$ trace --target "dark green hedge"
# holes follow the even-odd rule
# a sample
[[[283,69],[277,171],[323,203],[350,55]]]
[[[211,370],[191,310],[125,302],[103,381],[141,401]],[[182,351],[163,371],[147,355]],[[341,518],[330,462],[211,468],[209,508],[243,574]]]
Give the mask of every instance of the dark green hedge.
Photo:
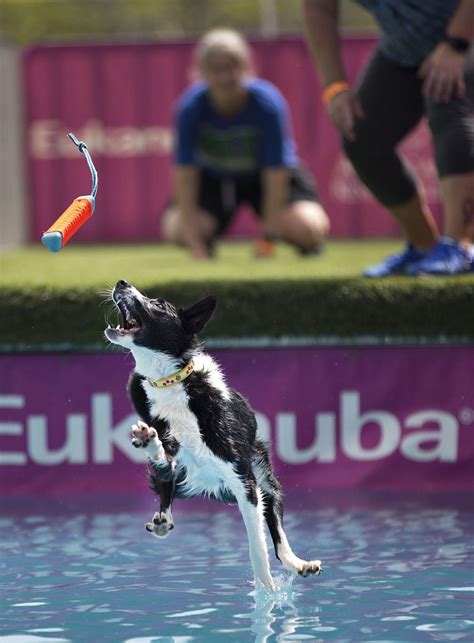
[[[317,341],[333,337],[348,340],[367,337],[385,342],[395,339],[418,340],[474,341],[474,279],[468,277],[456,279],[400,279],[383,281],[327,279],[321,280],[248,282],[244,284],[224,282],[181,284],[177,283],[146,290],[150,295],[163,297],[183,306],[207,294],[218,294],[219,302],[217,312],[206,333],[206,338],[313,338]],[[106,346],[103,336],[106,312],[111,307],[93,290],[32,290],[0,289],[0,347],[6,350],[13,348],[32,350],[50,345],[62,345],[79,349]]]

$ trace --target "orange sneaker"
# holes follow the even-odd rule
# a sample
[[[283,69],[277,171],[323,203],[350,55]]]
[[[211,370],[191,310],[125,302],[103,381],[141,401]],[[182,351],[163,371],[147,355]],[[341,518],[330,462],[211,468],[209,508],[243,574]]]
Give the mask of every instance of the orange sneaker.
[[[256,240],[255,247],[255,257],[262,258],[274,256],[275,252],[276,252],[276,248],[275,244],[271,241],[264,238]]]

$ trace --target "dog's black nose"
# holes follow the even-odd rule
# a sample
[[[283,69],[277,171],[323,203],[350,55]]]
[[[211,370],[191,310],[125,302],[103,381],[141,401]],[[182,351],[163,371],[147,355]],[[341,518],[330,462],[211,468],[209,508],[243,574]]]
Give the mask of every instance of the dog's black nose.
[[[119,280],[117,283],[117,287],[125,288],[125,287],[129,286],[129,283],[125,280]]]

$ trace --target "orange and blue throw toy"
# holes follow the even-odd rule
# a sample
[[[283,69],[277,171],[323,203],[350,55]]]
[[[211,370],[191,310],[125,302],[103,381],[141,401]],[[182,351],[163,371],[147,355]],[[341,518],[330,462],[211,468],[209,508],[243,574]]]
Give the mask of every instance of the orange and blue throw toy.
[[[92,189],[90,195],[77,197],[48,230],[43,233],[41,240],[44,246],[53,252],[59,252],[84,223],[92,216],[95,208],[95,198],[97,194],[98,186],[98,175],[91,158],[87,146],[84,142],[77,139],[74,134],[69,133],[68,136],[86,158],[92,177]]]

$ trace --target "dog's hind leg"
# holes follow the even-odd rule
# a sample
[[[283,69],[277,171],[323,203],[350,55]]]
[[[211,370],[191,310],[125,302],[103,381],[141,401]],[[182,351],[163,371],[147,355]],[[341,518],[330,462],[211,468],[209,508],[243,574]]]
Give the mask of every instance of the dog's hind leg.
[[[321,569],[321,562],[317,560],[308,561],[301,559],[294,554],[290,546],[283,527],[283,502],[282,497],[274,494],[263,491],[263,500],[265,508],[265,518],[274,544],[276,556],[288,570],[305,577],[311,575],[316,575],[320,573]]]
[[[317,560],[308,561],[301,559],[294,554],[290,546],[283,527],[283,517],[284,509],[283,494],[281,486],[274,474],[266,449],[261,445],[257,445],[258,451],[258,456],[254,462],[254,472],[261,488],[264,507],[264,516],[273,541],[276,556],[287,569],[302,576],[315,575],[319,574],[321,570],[321,562]]]
[[[241,512],[248,536],[250,556],[256,582],[262,583],[269,591],[274,592],[275,588],[274,582],[271,575],[266,541],[264,529],[264,510],[261,490],[256,486],[256,482],[253,478],[246,481],[245,486],[245,492],[235,494]]]

